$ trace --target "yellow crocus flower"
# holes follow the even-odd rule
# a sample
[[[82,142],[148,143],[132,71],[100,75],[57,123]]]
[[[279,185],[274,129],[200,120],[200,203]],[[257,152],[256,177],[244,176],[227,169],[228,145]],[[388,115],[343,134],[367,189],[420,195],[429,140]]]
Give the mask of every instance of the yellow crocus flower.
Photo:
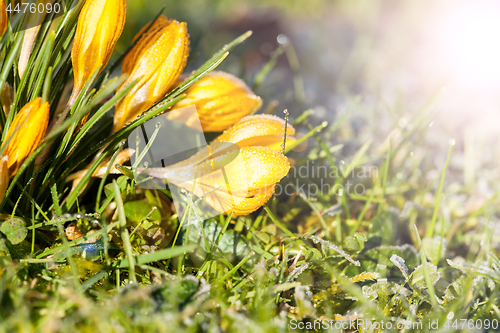
[[[184,162],[165,168],[153,168],[146,173],[155,177],[167,179],[171,183],[201,198],[219,213],[227,213],[231,210],[235,216],[248,214],[256,210],[266,203],[273,194],[275,185],[288,173],[290,166],[288,159],[281,153],[267,147],[255,146],[247,146],[236,150],[229,146],[225,146],[226,149],[221,149],[218,154],[211,154],[205,159],[199,159],[198,163],[188,164]]]
[[[237,122],[242,118],[259,109],[262,104],[262,100],[251,91],[242,80],[228,73],[218,71],[214,71],[205,76],[189,88],[186,92],[186,97],[175,105],[166,117],[171,120],[181,121],[187,125],[192,127],[198,124],[198,117],[204,132],[221,132]],[[184,119],[183,108],[190,105],[196,105],[197,114],[191,114],[188,119]]]
[[[71,105],[95,71],[99,69],[99,72],[103,70],[110,58],[116,43],[120,36],[124,26],[126,14],[126,0],[87,0],[82,9],[78,19],[77,28],[71,52],[72,61],[75,81],[74,86],[73,93],[70,100]]]
[[[186,23],[168,19],[162,15],[145,31],[144,27],[135,38],[137,43],[125,58],[121,72],[130,75],[121,87],[124,87],[137,80],[138,82],[124,98],[116,104],[113,132],[119,130],[128,122],[132,120],[155,104],[159,100],[163,98],[182,73],[186,64],[189,50],[189,37]]]
[[[247,116],[219,136],[206,148],[186,160],[165,168],[152,168],[146,172],[153,177],[166,179],[173,184],[200,197],[213,208],[220,213],[232,211],[235,216],[248,214],[256,210],[266,203],[273,194],[275,186],[288,173],[290,166],[288,159],[281,152],[280,146],[283,140],[285,122],[278,117],[269,115]],[[286,133],[290,134],[289,140],[295,140],[292,136],[296,131],[289,125]]]
[[[281,150],[282,148],[285,125],[285,121],[277,116],[261,114],[261,115],[248,116],[242,119],[224,132],[212,142],[229,142],[234,143],[241,147],[248,146],[265,146],[277,150]],[[287,126],[287,138],[286,143],[290,144],[296,141],[293,135],[295,134],[295,130],[289,123]]]
[[[2,147],[7,143],[2,156],[8,156],[8,165],[10,176],[14,176],[18,171],[24,161],[40,144],[43,140],[47,128],[50,108],[48,102],[42,103],[42,98],[36,98],[27,104],[20,110],[11,123],[4,141]]]

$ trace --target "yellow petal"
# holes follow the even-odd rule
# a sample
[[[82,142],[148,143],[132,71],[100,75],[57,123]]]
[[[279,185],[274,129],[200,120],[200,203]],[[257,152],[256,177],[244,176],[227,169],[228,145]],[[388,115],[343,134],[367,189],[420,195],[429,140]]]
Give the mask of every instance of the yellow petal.
[[[2,147],[7,144],[3,154],[5,156],[9,156],[8,166],[10,171],[11,176],[15,175],[24,161],[40,144],[43,140],[48,123],[50,105],[46,102],[42,104],[42,98],[37,98],[24,106],[15,117],[12,123],[11,123]]]
[[[237,158],[224,167],[227,176],[230,181],[230,186],[238,191],[250,191],[273,185],[278,182],[287,175],[290,167],[288,159],[282,154],[266,147],[242,147]]]
[[[164,97],[182,73],[186,64],[189,50],[189,37],[186,23],[168,19],[161,15],[150,28],[143,34],[144,28],[135,38],[139,40],[124,60],[122,68],[123,73],[130,74],[122,88],[135,81],[139,81],[132,89],[116,106],[113,131],[115,132],[152,106],[159,100]]]
[[[192,118],[198,116],[201,123],[202,127],[205,132],[219,132],[224,130],[231,126],[261,106],[262,102],[261,98],[255,95],[246,85],[243,81],[232,75],[224,72],[215,71],[210,73],[192,86],[186,92],[186,97],[175,105],[172,109],[166,116],[168,119],[181,121],[190,127],[198,121]],[[191,105],[195,105],[198,113],[193,115],[188,119],[183,119],[182,108]]]
[[[116,43],[122,32],[124,26],[126,13],[126,0],[87,0],[80,13],[71,53],[75,81],[72,99],[75,99],[83,87],[98,68],[101,72],[106,65],[110,58]]]
[[[255,115],[245,117],[235,124],[213,141],[216,142],[231,142],[237,144],[241,147],[250,146],[265,146],[276,150],[280,150],[282,145],[285,126],[285,121],[282,119],[273,115]],[[296,139],[292,136],[295,134],[295,130],[291,125],[287,125],[287,144],[293,143]]]
[[[245,117],[228,129],[218,137],[206,148],[184,161],[177,163],[174,168],[188,177],[194,178],[193,172],[197,172],[204,175],[213,171],[213,166],[210,164],[217,163],[217,156],[223,155],[226,160],[232,155],[226,154],[231,151],[235,154],[239,154],[239,148],[255,146],[267,147],[280,152],[283,141],[283,137],[285,125],[284,120],[272,115],[256,115]],[[287,125],[287,145],[297,141],[294,137],[295,130],[291,125]],[[197,169],[193,169],[194,165],[198,165]]]
[[[264,205],[272,196],[274,192],[275,185],[274,185],[261,189],[257,194],[250,197],[245,198],[241,200],[237,203],[234,203],[232,208],[233,216],[247,215],[255,211]],[[227,210],[226,214],[230,212]]]
[[[271,185],[245,197],[231,195],[228,191],[219,191],[205,192],[204,198],[203,200],[219,213],[229,214],[232,210],[234,216],[246,215],[255,211],[261,207],[271,198],[274,193],[275,185]]]

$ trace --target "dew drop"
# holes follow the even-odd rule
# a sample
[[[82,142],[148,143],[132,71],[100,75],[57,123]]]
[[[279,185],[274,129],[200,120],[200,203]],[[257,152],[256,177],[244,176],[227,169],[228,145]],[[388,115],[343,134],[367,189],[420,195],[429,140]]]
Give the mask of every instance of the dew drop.
[[[287,43],[288,41],[288,37],[284,34],[280,34],[277,36],[277,40],[279,44],[283,45]]]

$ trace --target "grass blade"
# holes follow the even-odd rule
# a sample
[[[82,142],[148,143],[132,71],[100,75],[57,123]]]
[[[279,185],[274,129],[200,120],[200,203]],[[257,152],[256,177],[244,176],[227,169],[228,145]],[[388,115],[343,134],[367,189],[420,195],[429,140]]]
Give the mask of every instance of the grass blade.
[[[448,168],[452,150],[453,149],[453,145],[451,143],[450,145],[447,157],[441,176],[441,178],[439,186],[436,197],[436,200],[432,217],[430,224],[426,231],[426,237],[428,238],[432,238],[433,236],[435,226],[437,219],[441,199],[444,185],[444,183],[446,172]]]
[[[119,227],[121,232],[121,236],[127,258],[127,265],[125,265],[129,267],[129,279],[134,282],[138,282],[135,275],[135,260],[132,251],[132,247],[130,241],[124,209],[123,202],[121,197],[121,193],[116,180],[113,180],[113,186],[117,208],[119,221]]]

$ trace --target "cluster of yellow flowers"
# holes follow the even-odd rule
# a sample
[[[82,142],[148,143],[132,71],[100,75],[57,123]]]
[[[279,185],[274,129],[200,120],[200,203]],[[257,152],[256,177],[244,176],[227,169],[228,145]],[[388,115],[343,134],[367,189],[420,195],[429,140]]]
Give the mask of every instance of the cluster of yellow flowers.
[[[195,105],[204,131],[218,132],[226,131],[213,142],[232,142],[240,147],[240,158],[233,161],[227,172],[236,173],[242,168],[252,168],[252,179],[241,180],[225,200],[230,201],[235,215],[247,214],[261,207],[273,194],[275,185],[289,172],[289,162],[280,149],[285,128],[284,122],[275,116],[248,116],[260,108],[262,101],[242,81],[230,74],[222,72],[212,72],[191,86],[186,92],[186,97],[172,107],[166,117],[171,120],[179,121],[191,127],[195,119],[185,116],[182,111],[185,106]],[[181,75],[186,65],[189,52],[189,36],[186,23],[168,19],[162,15],[141,30],[134,39],[134,45],[123,61],[122,73],[129,75],[118,91],[136,81],[132,89],[117,103],[114,116],[113,132],[117,131],[150,108],[181,82]],[[80,12],[71,52],[74,77],[73,91],[68,104],[72,105],[91,78],[102,71],[108,62],[125,24],[126,0],[86,0]],[[10,177],[16,174],[24,161],[43,141],[49,122],[49,103],[38,97],[27,104],[18,112],[10,126],[5,140],[2,144],[3,155],[0,161],[0,201]],[[164,172],[175,175],[178,168],[187,166],[196,172],[207,163],[213,165],[213,160],[203,161],[196,155],[180,164],[171,167]],[[0,36],[5,31],[7,20],[4,1],[0,0]],[[288,132],[292,136],[295,130],[289,125]],[[216,151],[211,151],[210,160],[216,157]],[[210,195],[204,199],[210,204],[212,199]],[[206,184],[208,188],[214,188],[213,184]]]

